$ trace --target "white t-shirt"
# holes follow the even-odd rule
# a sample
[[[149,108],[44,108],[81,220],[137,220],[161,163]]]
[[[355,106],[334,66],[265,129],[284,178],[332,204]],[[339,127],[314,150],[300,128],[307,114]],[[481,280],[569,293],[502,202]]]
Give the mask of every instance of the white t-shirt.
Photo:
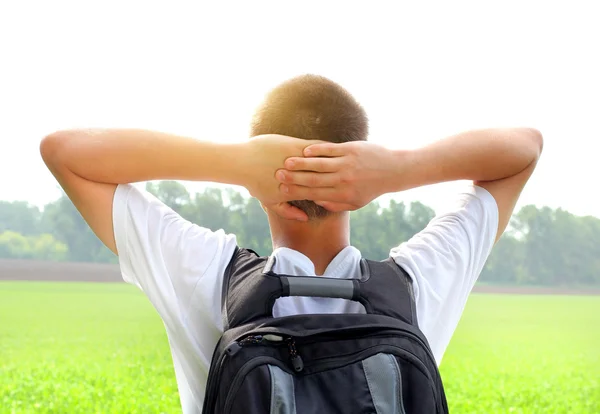
[[[223,274],[236,246],[236,237],[221,230],[213,231],[187,221],[150,194],[131,185],[119,185],[115,194],[113,212],[115,236],[121,270],[125,281],[139,287],[149,299],[163,320],[171,349],[183,414],[201,413],[211,357],[222,332],[221,307],[221,291]],[[469,294],[491,251],[497,233],[498,219],[497,205],[491,194],[481,187],[469,186],[465,192],[460,194],[451,210],[434,218],[425,229],[405,243],[391,249],[390,255],[413,278],[418,324],[430,343],[438,365],[461,316]],[[288,297],[277,300],[273,316],[307,313],[365,312],[361,304],[342,299]],[[309,276],[315,274],[313,263],[300,252],[281,247],[272,253],[277,257],[274,272]],[[329,277],[359,277],[360,252],[355,247],[347,247],[336,256],[323,275]]]

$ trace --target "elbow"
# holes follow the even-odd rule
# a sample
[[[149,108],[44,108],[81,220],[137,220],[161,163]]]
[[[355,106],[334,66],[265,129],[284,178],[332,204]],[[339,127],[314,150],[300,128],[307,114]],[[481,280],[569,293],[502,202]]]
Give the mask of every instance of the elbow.
[[[527,146],[531,152],[534,163],[539,159],[542,153],[543,149],[543,137],[542,133],[538,130],[534,128],[528,128],[524,130],[525,140],[527,142]]]
[[[55,167],[60,165],[63,161],[67,152],[69,142],[70,142],[75,134],[71,131],[57,131],[46,136],[41,140],[39,148],[40,154],[43,160],[48,167],[53,166]]]

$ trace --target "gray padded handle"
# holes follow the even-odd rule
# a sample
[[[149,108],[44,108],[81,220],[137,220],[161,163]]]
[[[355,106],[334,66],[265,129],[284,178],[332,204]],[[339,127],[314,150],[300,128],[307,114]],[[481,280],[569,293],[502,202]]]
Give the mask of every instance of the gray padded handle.
[[[358,280],[346,279],[338,279],[322,277],[286,276],[280,276],[283,292],[282,296],[295,296],[318,297],[338,298],[352,300],[356,300],[359,295],[359,291]]]

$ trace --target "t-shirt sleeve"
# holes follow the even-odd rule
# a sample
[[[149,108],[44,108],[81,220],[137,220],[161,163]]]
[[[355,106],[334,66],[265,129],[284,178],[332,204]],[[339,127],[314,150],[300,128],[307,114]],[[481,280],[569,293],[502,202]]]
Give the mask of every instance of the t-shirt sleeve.
[[[213,231],[190,222],[182,217],[151,194],[132,185],[119,185],[115,193],[113,204],[113,225],[120,266],[123,278],[126,282],[139,287],[153,304],[169,329],[179,326],[187,319],[190,306],[194,307],[194,315],[203,315],[203,320],[198,322],[209,324],[219,324],[222,275],[236,245],[235,236],[226,234],[223,230]]]
[[[493,196],[483,188],[474,185],[468,187],[465,192],[460,194],[454,206],[448,211],[436,216],[425,229],[406,242],[391,250],[390,256],[412,277],[416,303],[418,324],[428,340],[439,365],[460,319],[469,295],[491,252],[497,235],[498,219],[498,208]]]

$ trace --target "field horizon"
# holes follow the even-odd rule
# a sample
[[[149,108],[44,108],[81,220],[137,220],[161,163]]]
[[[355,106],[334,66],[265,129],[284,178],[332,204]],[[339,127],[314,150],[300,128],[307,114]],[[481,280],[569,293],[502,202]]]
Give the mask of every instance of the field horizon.
[[[12,259],[0,259],[0,281],[62,282],[124,283],[118,264],[79,262],[62,262]],[[555,295],[600,295],[600,288],[592,286],[587,287],[549,286],[510,285],[483,283],[477,283],[473,289],[473,293],[510,294],[523,294],[528,295],[532,294]]]

